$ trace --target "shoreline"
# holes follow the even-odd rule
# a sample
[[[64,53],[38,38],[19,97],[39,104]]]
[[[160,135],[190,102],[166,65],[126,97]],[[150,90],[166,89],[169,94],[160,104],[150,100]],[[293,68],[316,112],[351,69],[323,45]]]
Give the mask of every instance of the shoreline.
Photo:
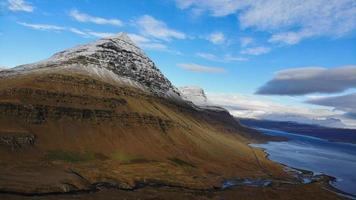
[[[333,182],[337,180],[337,178],[330,175],[325,174],[321,173],[322,174],[313,175],[316,174],[312,171],[289,166],[283,163],[276,161],[273,160],[269,158],[270,155],[265,148],[252,146],[250,146],[256,143],[249,143],[248,145],[252,148],[258,149],[263,151],[265,155],[265,158],[269,160],[282,166],[283,166],[283,168],[295,173],[295,177],[303,184],[308,184],[314,182],[320,182],[326,187],[321,188],[325,190],[333,193],[339,196],[350,199],[355,200],[356,200],[356,195],[351,194],[343,191],[333,186],[332,183]],[[309,183],[303,183],[303,177],[300,177],[300,175],[304,176],[305,175],[310,176],[311,180]],[[313,180],[313,179],[317,179],[318,180]]]

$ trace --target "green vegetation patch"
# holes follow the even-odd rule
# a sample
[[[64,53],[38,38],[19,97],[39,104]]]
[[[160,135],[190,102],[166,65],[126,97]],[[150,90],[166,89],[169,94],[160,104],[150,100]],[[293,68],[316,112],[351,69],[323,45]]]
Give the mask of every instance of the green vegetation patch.
[[[178,158],[171,158],[167,159],[174,163],[181,166],[186,166],[196,168],[196,166],[190,163],[185,161]]]
[[[49,151],[46,156],[46,159],[50,161],[62,161],[74,163],[80,162],[84,162],[94,160],[96,159],[96,154],[87,152],[82,153],[78,152],[67,151],[59,150],[51,150],[53,151]]]
[[[150,161],[146,159],[141,156],[135,155],[126,154],[118,151],[119,152],[115,152],[111,155],[111,159],[121,161],[119,162],[126,163],[137,163],[150,162]]]

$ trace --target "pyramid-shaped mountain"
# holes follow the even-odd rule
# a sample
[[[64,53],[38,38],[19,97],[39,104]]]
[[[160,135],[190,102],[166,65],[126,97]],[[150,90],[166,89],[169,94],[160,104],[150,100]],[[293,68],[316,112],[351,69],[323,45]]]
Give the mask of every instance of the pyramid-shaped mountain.
[[[20,66],[10,71],[9,70],[7,75],[11,75],[36,71],[61,70],[84,71],[84,72],[99,76],[99,78],[118,80],[150,91],[160,96],[165,96],[170,95],[174,97],[178,95],[177,89],[173,87],[171,83],[160,71],[155,65],[153,61],[145,55],[145,53],[138,47],[134,43],[127,35],[126,33],[120,33],[113,36],[104,38],[94,42],[84,45],[82,45],[57,53],[48,59],[40,62],[27,65]]]
[[[104,188],[113,188],[121,190],[132,190],[147,186],[166,186],[190,190],[204,191],[222,188],[224,180],[233,177],[282,178],[286,176],[281,166],[269,161],[261,150],[251,148],[248,144],[254,141],[265,141],[266,137],[242,126],[225,110],[201,109],[181,99],[176,89],[147,56],[123,33],[112,37],[104,38],[94,42],[69,49],[58,53],[46,60],[0,71],[0,192],[28,195],[39,195],[84,192],[94,192]]]

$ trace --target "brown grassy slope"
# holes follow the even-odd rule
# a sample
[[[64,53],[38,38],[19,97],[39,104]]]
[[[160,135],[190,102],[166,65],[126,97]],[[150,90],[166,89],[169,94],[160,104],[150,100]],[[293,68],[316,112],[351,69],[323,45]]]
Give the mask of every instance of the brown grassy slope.
[[[98,80],[88,76],[77,74],[68,75],[59,72],[24,75],[19,77],[0,80],[0,138],[11,138],[9,143],[0,143],[0,190],[5,191],[13,191],[25,193],[60,192],[90,188],[94,184],[100,182],[110,183],[120,188],[133,188],[140,182],[155,182],[174,186],[204,189],[220,186],[222,179],[232,177],[247,177],[281,179],[289,180],[293,179],[284,172],[281,167],[266,159],[263,152],[249,147],[247,143],[253,141],[249,137],[253,134],[255,138],[266,139],[256,133],[247,133],[247,129],[240,127],[229,114],[194,110],[186,104],[172,102],[156,97],[137,89]],[[34,137],[34,143],[23,140],[29,136]]]

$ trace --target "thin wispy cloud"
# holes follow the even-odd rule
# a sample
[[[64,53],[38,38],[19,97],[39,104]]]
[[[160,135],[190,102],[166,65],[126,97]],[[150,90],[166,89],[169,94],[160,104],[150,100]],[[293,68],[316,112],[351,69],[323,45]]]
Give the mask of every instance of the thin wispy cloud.
[[[212,61],[218,61],[218,57],[216,55],[208,53],[199,52],[195,54],[197,55],[195,56],[197,56],[204,59]]]
[[[136,34],[128,34],[128,35],[133,42],[137,44],[140,44],[150,42],[151,40],[146,37]]]
[[[162,40],[164,40],[168,41],[172,39],[186,39],[187,37],[185,33],[173,29],[168,27],[164,22],[157,19],[149,15],[144,15],[138,19],[136,23],[142,34]]]
[[[101,17],[94,16],[84,13],[81,12],[75,9],[70,11],[69,16],[70,16],[77,21],[80,22],[88,23],[92,23],[101,25],[105,25],[122,26],[123,24],[123,22],[121,20],[117,19],[109,19]]]
[[[34,10],[34,6],[28,2],[27,2],[24,0],[8,0],[8,9],[15,12],[18,11],[29,12],[33,12]]]
[[[71,32],[84,37],[89,37],[89,34],[87,32],[80,30],[76,28],[69,28],[68,30]]]
[[[240,52],[241,54],[252,55],[256,56],[258,55],[265,54],[269,52],[270,52],[271,49],[269,47],[265,47],[261,46],[259,47],[255,47],[247,48],[243,50]]]
[[[249,45],[254,43],[254,39],[251,37],[243,37],[241,38],[240,39],[241,47],[245,47],[249,46]]]
[[[17,23],[21,25],[35,30],[45,31],[62,32],[68,32],[73,33],[84,38],[100,38],[109,37],[114,35],[117,33],[94,31],[85,29],[85,30],[80,29],[71,27],[64,27],[55,25],[47,24],[34,24],[22,22]],[[168,52],[176,54],[181,54],[180,52],[169,49],[166,45],[137,34],[130,33],[128,35],[134,43],[144,49],[162,51]]]
[[[116,33],[105,32],[101,32],[88,30],[82,30],[75,28],[66,28],[65,30],[76,34],[85,38],[88,38],[93,37],[98,38],[109,37],[115,35]]]
[[[192,10],[197,9],[201,10],[201,12],[208,11],[212,16],[219,17],[225,16],[231,14],[233,14],[238,10],[244,7],[247,3],[246,3],[242,0],[229,0],[225,1],[207,0],[176,0],[176,2],[177,6],[181,9],[185,9],[192,8]]]
[[[329,69],[320,67],[311,67],[290,69],[277,72],[275,77],[257,90],[256,94],[273,95],[302,95],[314,93],[339,93],[351,88],[356,88],[356,68],[355,64],[350,66],[344,66],[336,68]]]
[[[225,73],[226,71],[225,69],[221,67],[217,67],[207,66],[191,63],[184,63],[176,65],[183,69],[194,72],[201,73]]]
[[[338,0],[334,1],[316,0],[303,0],[305,1],[293,0],[287,1],[281,0],[259,1],[229,0],[225,1],[205,0],[176,0],[177,6],[182,9],[187,9],[194,10],[198,9],[202,12],[206,12],[212,16],[219,17],[230,15],[238,15],[239,23],[241,29],[253,28],[260,31],[272,32],[273,33],[270,39],[271,42],[276,42],[286,44],[295,44],[305,39],[312,37],[324,36],[341,37],[356,30],[356,12],[354,0]]]
[[[114,35],[115,33],[104,32],[100,32],[89,30],[81,30],[76,28],[66,27],[48,24],[35,24],[23,22],[18,22],[18,24],[35,30],[46,31],[60,32],[64,31],[74,33],[80,36],[85,37],[98,37],[96,38],[108,37]]]
[[[224,34],[221,32],[213,32],[215,33],[211,33],[207,38],[207,41],[208,39],[211,43],[216,44],[220,44],[224,43],[226,39]]]
[[[230,54],[226,54],[225,56],[224,54],[223,60],[227,62],[231,62],[235,61],[242,62],[249,60],[247,58],[238,56],[234,56]]]
[[[161,43],[156,41],[153,41],[150,39],[141,35],[136,34],[132,33],[128,34],[128,35],[133,42],[137,45],[144,49],[154,50],[161,51],[171,51],[167,46],[167,45]]]
[[[88,34],[95,37],[100,38],[109,37],[114,35],[117,33],[104,32],[88,31],[87,32]]]
[[[280,43],[288,45],[293,45],[298,43],[305,38],[307,38],[310,36],[312,36],[312,33],[304,31],[301,31],[297,32],[285,32],[274,34],[272,35],[268,41],[272,43]]]
[[[170,51],[166,45],[161,43],[142,43],[140,46],[141,48],[146,49],[154,50],[165,51],[170,52]]]
[[[66,29],[67,28],[59,26],[47,24],[34,24],[22,22],[18,22],[18,24],[19,24],[26,27],[37,30],[48,31],[62,31]]]
[[[210,61],[219,62],[239,62],[246,61],[249,59],[242,57],[238,56],[234,56],[230,54],[226,54],[223,56],[217,56],[213,54],[209,53],[199,52],[195,54],[197,55],[196,56]]]

